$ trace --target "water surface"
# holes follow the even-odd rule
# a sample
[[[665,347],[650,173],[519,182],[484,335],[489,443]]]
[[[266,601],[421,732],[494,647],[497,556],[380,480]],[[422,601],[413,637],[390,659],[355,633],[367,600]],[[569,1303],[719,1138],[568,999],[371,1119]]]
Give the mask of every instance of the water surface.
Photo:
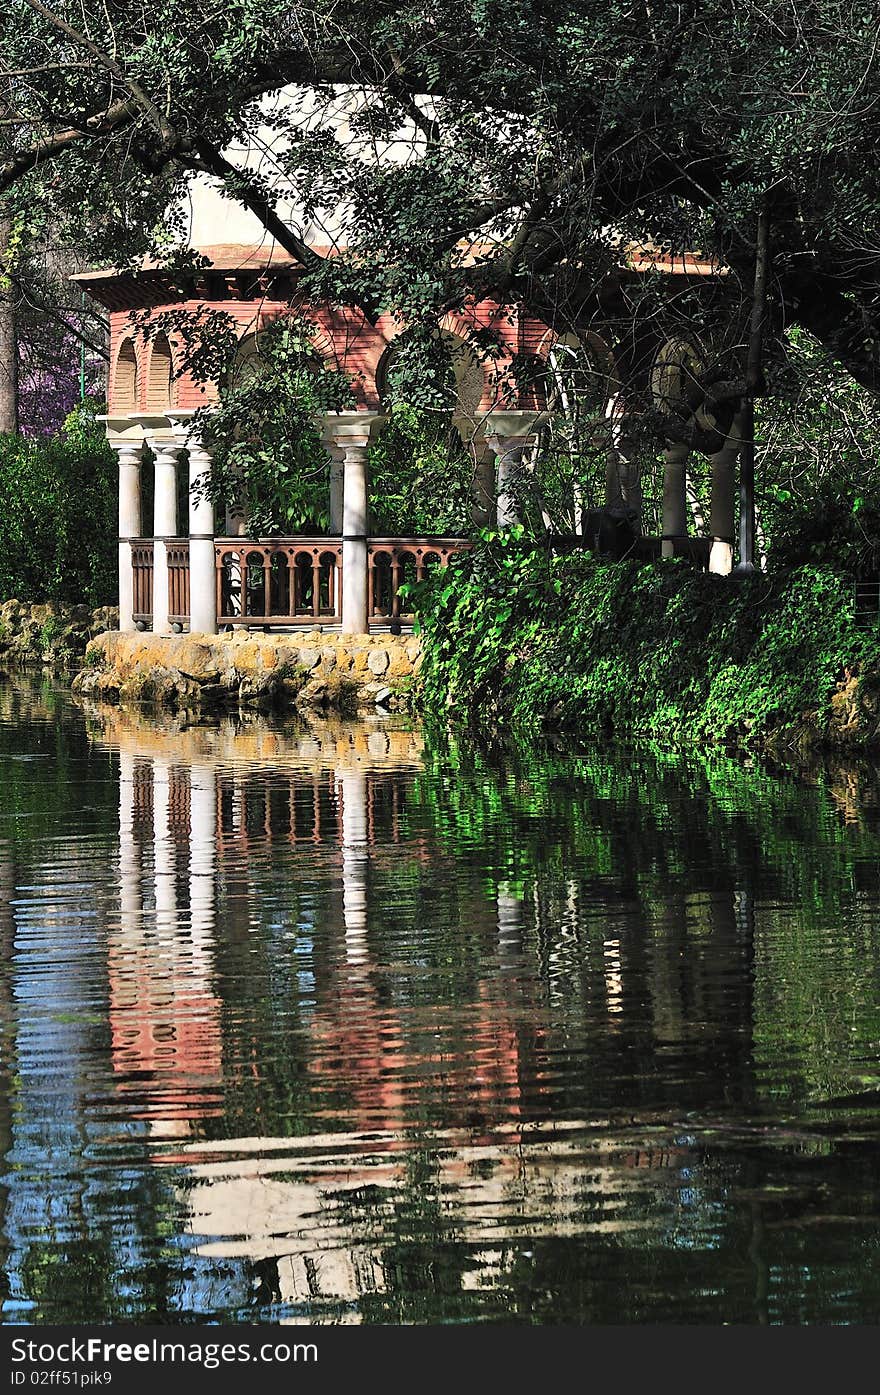
[[[877,785],[870,771],[820,771],[808,779],[731,759],[614,748],[486,754],[379,718],[355,724],[235,721],[196,727],[74,707],[65,693],[35,679],[0,682],[0,987],[3,1310],[5,1322],[575,1322],[875,1323],[880,1295],[880,862]]]

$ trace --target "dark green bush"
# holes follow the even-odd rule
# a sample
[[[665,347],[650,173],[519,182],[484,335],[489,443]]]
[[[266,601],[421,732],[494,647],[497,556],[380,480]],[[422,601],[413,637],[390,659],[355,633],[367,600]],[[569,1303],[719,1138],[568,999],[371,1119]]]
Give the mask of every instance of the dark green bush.
[[[110,604],[115,600],[117,560],[117,505],[116,460],[89,408],[80,408],[71,414],[60,434],[46,442],[12,435],[0,436],[0,517],[4,521],[0,554],[0,599],[13,597],[32,602],[45,600]]]
[[[680,560],[652,564],[602,562],[587,555],[556,557],[513,536],[495,538],[417,588],[417,605],[426,643],[424,702],[430,712],[446,711],[472,723],[512,722],[527,727],[549,724],[593,732],[614,730],[676,741],[684,738],[748,740],[816,712],[819,728],[830,714],[830,700],[846,667],[868,674],[880,671],[880,638],[876,629],[862,630],[854,622],[851,582],[828,566],[806,566],[784,573],[736,579],[697,574]]]

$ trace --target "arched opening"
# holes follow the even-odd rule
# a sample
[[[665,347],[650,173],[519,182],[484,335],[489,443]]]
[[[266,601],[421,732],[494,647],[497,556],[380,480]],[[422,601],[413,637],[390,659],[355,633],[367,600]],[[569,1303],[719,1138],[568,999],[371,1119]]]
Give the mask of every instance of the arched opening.
[[[477,412],[483,393],[483,369],[470,347],[442,329],[407,331],[393,340],[377,366],[376,380],[381,406],[389,419],[370,458],[370,511],[372,532],[386,536],[412,536],[429,534],[457,534],[470,531],[471,493],[476,459],[469,445],[478,432]]]
[[[138,363],[134,342],[128,337],[121,344],[117,355],[114,376],[113,406],[115,411],[122,413],[136,412],[138,408],[139,398]]]
[[[519,484],[524,497],[518,501],[522,516],[538,518],[553,531],[584,536],[591,516],[605,507],[610,439],[606,412],[616,384],[613,359],[606,345],[595,335],[580,337],[570,333],[554,337],[545,347],[543,386],[549,417],[541,432],[541,446],[534,470],[520,469]]]
[[[162,412],[172,405],[172,393],[173,361],[170,343],[165,333],[160,333],[152,343],[149,356],[147,379],[146,408],[148,412]]]

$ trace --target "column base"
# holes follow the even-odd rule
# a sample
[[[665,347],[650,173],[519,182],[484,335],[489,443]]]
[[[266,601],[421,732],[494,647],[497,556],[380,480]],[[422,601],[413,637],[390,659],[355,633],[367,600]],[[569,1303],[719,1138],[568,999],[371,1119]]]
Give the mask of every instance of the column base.
[[[733,569],[733,544],[720,538],[714,538],[711,544],[708,569],[710,573],[721,575],[730,575]]]

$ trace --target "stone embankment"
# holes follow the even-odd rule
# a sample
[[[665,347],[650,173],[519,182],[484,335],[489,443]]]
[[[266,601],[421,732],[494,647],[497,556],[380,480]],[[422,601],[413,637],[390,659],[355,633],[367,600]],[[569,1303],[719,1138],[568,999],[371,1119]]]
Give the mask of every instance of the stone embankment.
[[[98,634],[110,630],[118,624],[118,610],[113,607],[92,608],[85,604],[68,605],[49,602],[35,605],[10,598],[0,606],[0,665],[41,665],[61,670],[79,667],[89,641]]]
[[[99,635],[88,644],[83,667],[73,682],[73,693],[102,702],[149,704],[185,712],[240,707],[267,710],[274,708],[329,709],[348,714],[379,708],[391,711],[408,711],[421,662],[420,639],[411,635],[343,636],[314,630],[296,634],[257,634],[240,631],[219,635],[167,636],[111,633]]]

